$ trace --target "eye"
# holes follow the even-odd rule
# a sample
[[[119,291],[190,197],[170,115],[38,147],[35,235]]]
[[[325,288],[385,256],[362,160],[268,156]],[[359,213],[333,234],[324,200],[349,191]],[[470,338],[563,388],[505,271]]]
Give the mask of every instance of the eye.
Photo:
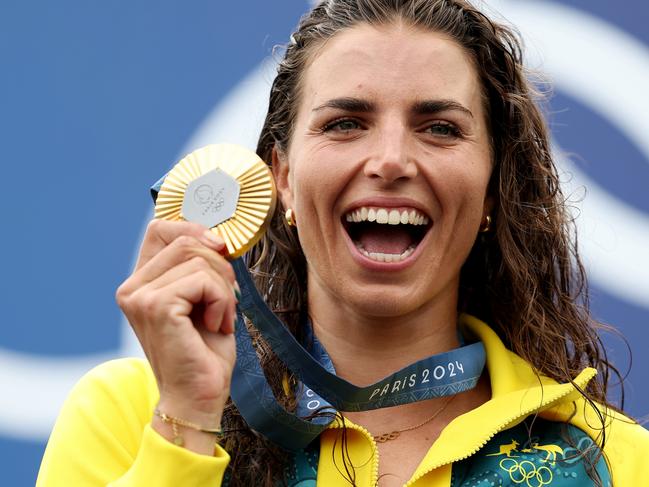
[[[345,118],[341,119],[338,119],[328,123],[323,127],[322,131],[325,132],[332,132],[330,131],[346,133],[361,128],[360,124],[356,120]]]
[[[462,135],[459,129],[454,125],[450,123],[438,121],[431,124],[425,131],[435,136],[448,138],[459,137]]]

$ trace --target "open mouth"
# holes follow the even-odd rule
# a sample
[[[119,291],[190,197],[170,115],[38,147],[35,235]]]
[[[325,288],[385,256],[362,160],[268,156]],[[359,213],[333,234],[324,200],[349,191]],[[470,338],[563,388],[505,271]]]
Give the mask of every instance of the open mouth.
[[[397,208],[361,207],[348,212],[344,216],[343,224],[352,241],[360,253],[372,260],[379,262],[399,262],[404,260],[412,254],[424,237],[430,226],[430,219],[419,210],[412,208]]]

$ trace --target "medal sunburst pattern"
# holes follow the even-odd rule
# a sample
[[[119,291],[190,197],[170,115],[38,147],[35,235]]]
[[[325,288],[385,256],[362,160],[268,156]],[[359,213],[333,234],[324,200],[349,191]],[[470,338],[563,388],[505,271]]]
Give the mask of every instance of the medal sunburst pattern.
[[[184,220],[181,211],[186,188],[192,181],[208,172],[218,168],[234,178],[240,184],[240,193],[235,212],[232,217],[212,228],[212,232],[222,237],[225,241],[229,257],[234,258],[241,256],[260,239],[267,227],[274,212],[276,201],[276,191],[270,168],[253,152],[234,144],[215,144],[198,149],[185,157],[168,173],[158,195],[155,208],[155,218],[159,218],[174,221]]]

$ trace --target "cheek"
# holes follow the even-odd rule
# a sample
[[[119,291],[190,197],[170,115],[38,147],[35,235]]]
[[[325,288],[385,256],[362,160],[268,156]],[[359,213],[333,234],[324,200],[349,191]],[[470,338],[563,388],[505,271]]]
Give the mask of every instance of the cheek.
[[[321,228],[326,217],[331,214],[331,207],[335,203],[334,190],[331,179],[327,177],[327,171],[310,163],[302,163],[295,167],[293,182],[293,194],[294,208],[298,222],[298,227],[300,231],[301,240],[305,239],[322,238],[314,233],[320,234],[325,230]]]
[[[291,178],[296,212],[297,211],[314,216],[323,217],[330,214],[335,207],[338,198],[355,175],[354,169],[351,165],[344,162],[352,159],[341,156],[334,150],[324,147],[320,147],[296,153],[293,161]]]
[[[434,191],[438,194],[442,211],[446,212],[471,213],[477,212],[481,214],[491,173],[490,163],[483,161],[475,163],[465,159],[453,159],[436,173]]]

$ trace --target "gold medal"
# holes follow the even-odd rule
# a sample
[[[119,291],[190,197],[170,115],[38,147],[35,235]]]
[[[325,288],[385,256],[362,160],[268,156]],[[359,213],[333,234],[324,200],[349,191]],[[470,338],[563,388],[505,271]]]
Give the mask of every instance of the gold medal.
[[[155,209],[155,218],[177,221],[182,220],[200,223],[224,239],[230,259],[241,256],[259,240],[270,222],[276,205],[276,191],[270,168],[253,152],[242,147],[230,144],[215,144],[198,149],[179,161],[167,175],[158,193]]]

